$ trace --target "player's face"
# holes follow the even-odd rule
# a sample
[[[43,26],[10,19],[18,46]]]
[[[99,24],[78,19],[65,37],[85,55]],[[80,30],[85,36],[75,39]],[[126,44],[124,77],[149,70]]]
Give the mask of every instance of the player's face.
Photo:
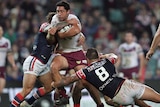
[[[128,43],[132,43],[134,41],[134,37],[132,33],[126,33],[125,36],[125,41]]]
[[[3,34],[3,30],[1,26],[0,28],[0,36],[1,38]]]
[[[67,18],[69,14],[69,10],[67,10],[62,6],[57,6],[56,12],[57,12],[58,17],[60,21],[64,21],[68,19]]]

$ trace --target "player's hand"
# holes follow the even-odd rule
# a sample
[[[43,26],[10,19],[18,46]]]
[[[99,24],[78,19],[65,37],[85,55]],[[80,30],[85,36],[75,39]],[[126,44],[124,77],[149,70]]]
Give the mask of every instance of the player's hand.
[[[150,49],[147,53],[146,55],[146,59],[149,60],[150,60],[150,59],[152,56],[154,52],[154,51]]]
[[[55,35],[55,34],[57,30],[57,28],[55,27],[53,27],[49,29],[48,32],[49,34],[54,35]]]

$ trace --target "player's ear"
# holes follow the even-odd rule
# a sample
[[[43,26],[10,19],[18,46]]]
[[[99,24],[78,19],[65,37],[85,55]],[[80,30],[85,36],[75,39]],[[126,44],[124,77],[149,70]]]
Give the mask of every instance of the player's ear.
[[[70,10],[67,10],[67,14],[70,14]]]

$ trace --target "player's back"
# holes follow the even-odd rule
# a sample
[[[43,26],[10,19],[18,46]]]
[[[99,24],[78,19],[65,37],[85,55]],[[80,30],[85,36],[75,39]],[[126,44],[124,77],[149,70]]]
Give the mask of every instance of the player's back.
[[[77,74],[80,78],[83,77],[89,82],[93,85],[100,91],[104,94],[110,97],[110,98],[114,98],[113,97],[117,89],[121,83],[122,81],[123,83],[124,79],[117,77],[117,73],[116,73],[114,65],[107,59],[103,59],[105,60],[102,60],[98,62],[96,62],[92,64],[88,67],[84,69],[82,69],[84,70],[80,73],[77,72]]]
[[[46,37],[47,33],[45,33],[39,32],[36,37],[33,45],[33,50],[31,54],[33,56],[34,56],[44,63],[44,64],[47,63],[52,53],[54,46],[54,45],[49,44],[47,41]]]

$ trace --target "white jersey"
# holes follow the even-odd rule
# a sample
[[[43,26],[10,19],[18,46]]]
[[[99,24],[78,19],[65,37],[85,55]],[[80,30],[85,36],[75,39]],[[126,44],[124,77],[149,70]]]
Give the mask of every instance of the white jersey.
[[[63,38],[62,40],[62,38],[58,38],[59,50],[62,50],[64,52],[75,52],[81,50],[82,50],[82,46],[80,45],[81,46],[76,45],[78,44],[78,40],[81,34],[81,33],[78,34],[72,37]],[[57,16],[57,14],[53,16],[52,19],[51,23],[53,26],[58,23],[60,22]],[[66,19],[69,20],[73,18],[77,19],[79,23],[78,25],[80,28],[81,30],[82,27],[78,18],[78,17],[72,14],[69,14],[68,18]]]
[[[139,60],[138,56],[141,54],[143,54],[143,51],[141,46],[137,43],[134,42],[130,44],[124,43],[119,46],[119,50],[118,50],[121,57],[121,68],[123,69],[127,69],[135,67],[137,67],[139,63],[138,60]]]
[[[10,51],[11,51],[11,45],[10,41],[6,38],[2,37],[0,40],[0,67],[4,67],[6,63],[7,52]]]

